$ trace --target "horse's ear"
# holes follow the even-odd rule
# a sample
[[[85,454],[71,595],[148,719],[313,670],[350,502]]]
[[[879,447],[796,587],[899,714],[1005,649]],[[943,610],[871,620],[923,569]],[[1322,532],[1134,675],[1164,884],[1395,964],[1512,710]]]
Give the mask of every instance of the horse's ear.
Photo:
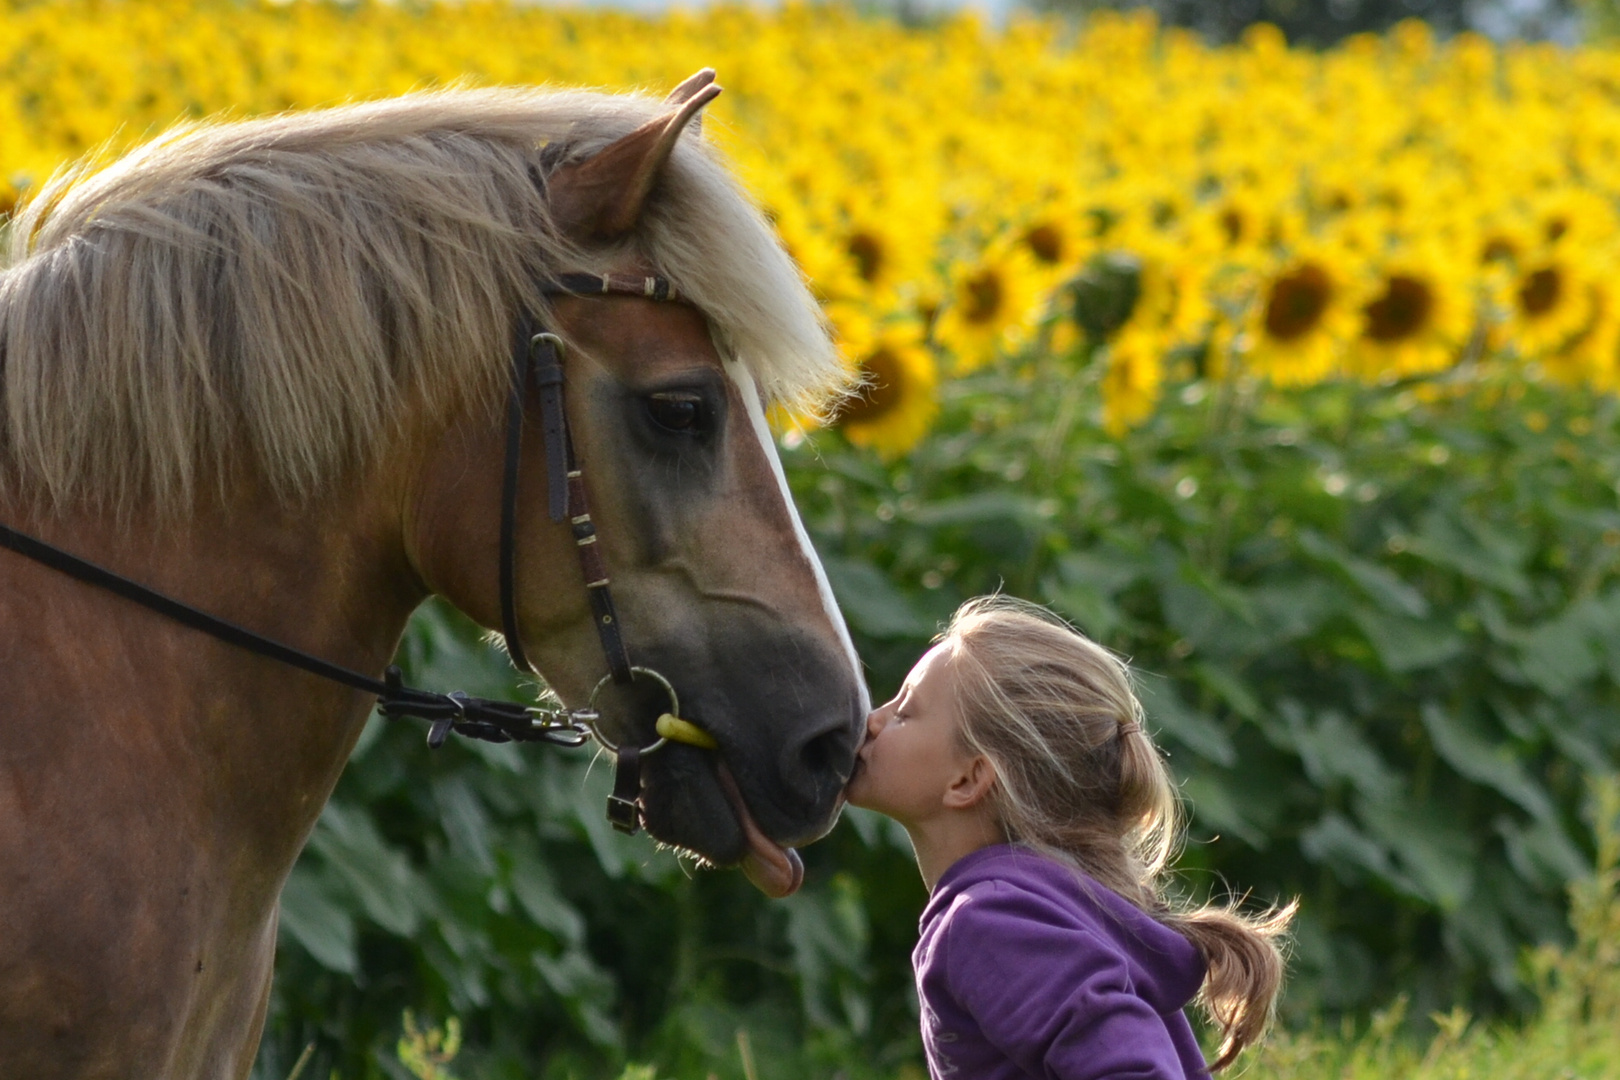
[[[559,224],[571,235],[582,240],[611,241],[635,229],[646,200],[668,160],[680,135],[701,109],[721,93],[721,87],[713,84],[713,72],[705,70],[685,81],[674,93],[686,92],[675,112],[656,118],[584,160],[559,167],[548,180],[552,213]]]
[[[693,95],[714,83],[716,76],[714,69],[705,67],[687,78],[670,92],[665,99],[666,104],[678,105],[687,102]]]
[[[670,92],[665,99],[666,104],[677,105],[684,104],[695,94],[713,84],[716,77],[714,69],[705,67],[687,78]],[[693,117],[689,126],[694,134],[701,133],[702,115],[698,114]]]

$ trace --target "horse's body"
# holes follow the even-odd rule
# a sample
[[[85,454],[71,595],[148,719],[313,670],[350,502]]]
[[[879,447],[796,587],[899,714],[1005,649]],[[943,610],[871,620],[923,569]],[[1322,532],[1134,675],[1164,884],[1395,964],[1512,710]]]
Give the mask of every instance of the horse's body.
[[[673,745],[646,762],[645,821],[656,837],[727,865],[747,854],[742,812],[778,845],[813,840],[834,820],[866,702],[848,639],[790,503],[763,422],[764,401],[825,392],[837,375],[804,289],[758,219],[680,124],[658,138],[658,109],[645,101],[490,92],[443,95],[196,132],[44,197],[18,221],[14,263],[0,278],[0,520],[225,618],[359,671],[380,672],[417,602],[436,591],[488,626],[501,625],[496,579],[502,400],[513,328],[527,310],[568,339],[568,410],[632,658],[673,680],[686,715],[716,736],[749,809],[727,803],[709,753]],[[234,648],[4,551],[0,558],[0,1075],[7,1077],[243,1077],[262,1027],[274,955],[277,895],[374,703],[368,696]],[[524,442],[518,620],[528,654],[565,702],[582,705],[604,670],[570,533],[546,518],[542,440]],[[546,275],[572,269],[656,270],[672,277],[694,307],[618,298],[544,300]],[[626,713],[620,733],[644,743],[651,717]]]

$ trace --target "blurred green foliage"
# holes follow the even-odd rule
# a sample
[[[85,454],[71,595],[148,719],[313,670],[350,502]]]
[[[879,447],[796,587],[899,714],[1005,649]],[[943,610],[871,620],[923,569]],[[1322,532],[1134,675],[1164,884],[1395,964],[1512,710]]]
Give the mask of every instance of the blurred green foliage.
[[[1620,440],[1614,400],[1469,366],[1427,383],[1274,393],[1255,383],[1199,380],[1193,355],[1152,420],[1118,440],[1101,433],[1093,348],[1060,355],[1040,342],[1004,365],[944,385],[936,430],[904,460],[885,464],[824,431],[785,454],[791,482],[881,699],[961,598],[996,588],[1044,601],[1135,662],[1151,721],[1193,810],[1181,885],[1194,894],[1251,889],[1256,899],[1304,898],[1284,1018],[1363,1016],[1403,991],[1410,1016],[1526,1008],[1537,999],[1520,957],[1527,946],[1568,939],[1566,889],[1593,865],[1587,779],[1620,765]],[[858,811],[807,853],[807,888],[788,902],[766,902],[737,873],[695,873],[645,839],[615,835],[601,816],[610,769],[585,754],[458,743],[430,753],[417,730],[372,722],[288,886],[272,1014],[256,1076],[281,1080],[309,1041],[317,1046],[309,1075],[408,1076],[396,1052],[406,1008],[425,1026],[460,1018],[459,1077],[609,1077],[638,1061],[664,1076],[868,1078],[914,1075],[920,1062],[908,958],[924,894],[902,832]],[[401,657],[420,684],[494,695],[519,691],[504,660],[454,611],[430,602],[410,626]]]
[[[1573,942],[1568,948],[1541,947],[1527,957],[1527,968],[1538,998],[1537,1015],[1525,1025],[1480,1024],[1461,1007],[1431,1017],[1435,1032],[1427,1043],[1407,1037],[1405,1022],[1410,1003],[1404,995],[1374,1016],[1363,1031],[1323,1029],[1276,1032],[1243,1070],[1250,1080],[1291,1080],[1299,1076],[1329,1075],[1346,1080],[1382,1080],[1397,1076],[1411,1080],[1537,1080],[1549,1076],[1610,1076],[1620,1069],[1620,781],[1613,777],[1594,784],[1594,818],[1599,844],[1596,872],[1571,884]],[[418,1031],[408,1012],[398,1054],[417,1080],[455,1080],[445,1066],[455,1057],[458,1035],[453,1018],[444,1030]],[[629,1066],[618,1080],[657,1080],[655,1066]]]
[[[1245,1074],[1250,1080],[1288,1080],[1303,1076],[1331,1076],[1346,1080],[1540,1080],[1547,1077],[1608,1077],[1620,1074],[1620,785],[1612,776],[1594,785],[1594,818],[1599,844],[1596,871],[1571,885],[1573,943],[1568,948],[1541,947],[1527,957],[1526,970],[1537,997],[1537,1015],[1523,1026],[1477,1021],[1459,1006],[1431,1018],[1435,1033],[1427,1043],[1404,1036],[1410,1002],[1402,997],[1376,1015],[1364,1031],[1354,1033],[1321,1028],[1301,1033],[1277,1032]]]

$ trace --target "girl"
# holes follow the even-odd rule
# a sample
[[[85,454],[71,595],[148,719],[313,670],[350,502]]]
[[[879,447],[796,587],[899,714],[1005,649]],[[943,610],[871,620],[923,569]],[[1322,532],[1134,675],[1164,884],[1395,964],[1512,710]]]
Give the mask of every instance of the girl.
[[[1205,1078],[1209,1073],[1182,1008],[1197,996],[1221,1034],[1217,1071],[1264,1034],[1283,973],[1278,943],[1296,905],[1252,917],[1229,907],[1180,908],[1166,901],[1161,886],[1178,832],[1176,796],[1164,765],[1149,736],[1124,663],[1041,608],[1002,597],[982,597],[964,604],[934,647],[917,662],[896,698],[872,712],[848,794],[851,802],[892,816],[908,830],[930,893],[914,958],[926,1056],[934,1080]]]

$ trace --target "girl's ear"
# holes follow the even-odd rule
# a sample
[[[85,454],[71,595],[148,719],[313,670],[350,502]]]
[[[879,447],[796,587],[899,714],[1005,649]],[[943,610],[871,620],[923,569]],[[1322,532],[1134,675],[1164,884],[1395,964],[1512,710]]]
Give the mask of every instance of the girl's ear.
[[[944,804],[948,809],[968,810],[983,804],[994,787],[996,776],[994,767],[986,756],[979,754],[969,759],[947,788],[944,798]]]

